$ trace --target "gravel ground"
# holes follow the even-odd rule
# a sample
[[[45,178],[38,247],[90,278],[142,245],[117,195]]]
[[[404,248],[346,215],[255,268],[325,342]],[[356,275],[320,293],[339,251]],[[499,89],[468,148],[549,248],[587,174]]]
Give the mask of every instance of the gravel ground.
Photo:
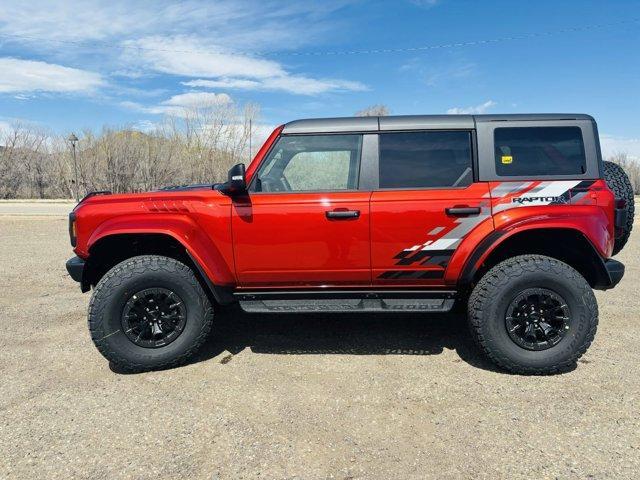
[[[522,377],[495,371],[473,348],[462,317],[318,315],[308,316],[251,316],[230,308],[218,316],[216,331],[203,353],[191,364],[178,369],[134,375],[115,373],[92,345],[85,322],[88,298],[67,275],[63,264],[71,254],[65,217],[0,215],[0,326],[0,378],[0,478],[204,478],[388,479],[393,478],[637,478],[640,467],[640,334],[640,303],[637,289],[640,265],[638,232],[618,258],[627,265],[627,275],[614,291],[597,293],[600,309],[600,327],[594,344],[572,372],[552,377]]]

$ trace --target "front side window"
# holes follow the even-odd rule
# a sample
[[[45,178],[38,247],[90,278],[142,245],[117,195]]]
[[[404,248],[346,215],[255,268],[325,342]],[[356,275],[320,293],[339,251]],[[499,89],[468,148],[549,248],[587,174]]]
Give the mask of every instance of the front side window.
[[[496,173],[500,176],[526,176],[581,175],[586,172],[586,159],[582,133],[580,127],[516,127],[512,128],[495,128],[494,133],[495,157]]]
[[[463,131],[425,131],[417,132],[380,133],[379,182],[379,188],[396,188],[400,189],[421,188],[447,188],[468,186],[472,181],[471,132]]]
[[[351,190],[357,190],[359,166],[361,153],[362,135],[310,135],[284,136],[279,139],[257,172],[257,179],[251,190],[258,192],[289,192]]]

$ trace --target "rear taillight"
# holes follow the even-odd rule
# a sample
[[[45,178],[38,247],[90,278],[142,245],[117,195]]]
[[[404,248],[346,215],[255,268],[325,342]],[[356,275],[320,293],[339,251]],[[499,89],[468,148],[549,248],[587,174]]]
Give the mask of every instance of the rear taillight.
[[[71,245],[73,247],[75,247],[77,242],[76,219],[76,216],[74,212],[69,213],[69,233]]]
[[[615,236],[617,238],[621,238],[624,234],[624,228],[627,223],[628,214],[627,203],[625,199],[619,198],[615,198],[614,218]]]

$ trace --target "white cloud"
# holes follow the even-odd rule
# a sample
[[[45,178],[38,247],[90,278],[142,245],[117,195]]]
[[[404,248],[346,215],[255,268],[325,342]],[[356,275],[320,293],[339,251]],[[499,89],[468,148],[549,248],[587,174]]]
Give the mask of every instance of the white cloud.
[[[146,107],[140,103],[127,100],[128,101],[123,101],[119,103],[120,106],[127,109],[143,113],[150,113],[149,108],[150,107]]]
[[[475,106],[463,107],[454,107],[447,110],[447,114],[482,114],[491,108],[498,104],[491,100],[489,100],[481,104]]]
[[[231,103],[232,101],[229,95],[222,93],[218,94],[209,92],[190,92],[182,94],[175,95],[163,102],[163,105],[171,106],[190,107],[196,107],[204,105],[218,105]]]
[[[122,96],[119,85],[133,84],[154,76],[173,75],[195,79],[199,78],[224,82],[226,88],[276,91],[312,95],[335,91],[357,91],[367,89],[362,83],[347,80],[316,78],[293,72],[279,61],[247,53],[296,49],[309,44],[315,45],[331,31],[333,36],[343,35],[342,21],[330,15],[354,0],[332,0],[292,3],[285,5],[276,0],[187,0],[180,2],[169,0],[87,0],[80,5],[70,0],[32,0],[28,2],[5,1],[0,9],[0,31],[4,42],[15,48],[21,48],[24,53],[37,52],[40,59],[44,54],[51,65],[72,62],[77,65],[94,64],[99,57],[101,71],[109,71],[111,92]]]
[[[121,106],[125,108],[143,113],[160,115],[163,114],[184,117],[191,111],[201,108],[205,109],[229,104],[233,102],[230,96],[224,93],[200,92],[189,92],[187,93],[175,95],[157,105],[149,107],[136,102],[128,101],[119,102]]]
[[[640,160],[640,138],[634,138],[618,136],[607,134],[600,134],[600,140],[603,157],[606,158],[617,153],[627,153],[631,159]]]
[[[4,0],[0,9],[0,32],[15,37],[15,41],[33,45],[39,49],[60,47],[59,41],[78,41],[77,48],[84,42],[109,41],[114,39],[139,38],[163,32],[169,32],[215,38],[216,43],[241,49],[295,48],[303,44],[312,44],[337,22],[330,15],[352,0],[331,0],[304,2],[292,2],[286,5],[278,0],[185,0],[179,2],[172,0],[85,0],[80,3],[70,0],[32,0],[26,1]]]
[[[302,75],[291,74],[279,63],[272,60],[257,58],[226,50],[219,46],[192,36],[181,36],[167,37],[155,36],[126,42],[124,60],[132,65],[143,66],[150,70],[162,73],[190,77],[205,77],[200,79],[183,82],[186,86],[195,87],[253,90],[282,91],[296,94],[313,95],[338,91],[362,91],[368,88],[360,82],[337,79],[317,79]]]
[[[250,90],[259,89],[264,85],[260,81],[236,78],[221,78],[217,80],[207,80],[201,79],[184,82],[180,82],[184,85],[190,87],[215,88],[240,89]]]
[[[146,29],[154,22],[155,15],[141,15],[142,11],[134,8],[121,1],[108,2],[96,0],[83,1],[82,4],[64,0],[53,3],[46,0],[31,0],[27,2],[8,1],[4,2],[0,14],[0,31],[6,34],[22,37],[17,40],[42,45],[48,41],[56,42],[60,40],[66,41],[99,40],[115,35],[123,35]]]
[[[90,92],[105,84],[101,76],[96,73],[40,61],[25,60],[9,57],[0,58],[0,93],[19,92]]]
[[[314,95],[334,91],[363,91],[368,90],[367,86],[359,82],[333,79],[316,79],[298,75],[284,75],[280,76],[272,77],[256,80],[251,80],[244,78],[233,78],[225,77],[215,80],[207,80],[201,79],[183,82],[183,85],[192,87],[215,88],[220,88],[246,90],[283,91],[296,94],[309,95]]]
[[[125,50],[125,59],[135,65],[144,65],[148,68],[158,72],[191,77],[215,77],[245,75],[255,78],[263,78],[284,75],[285,73],[281,66],[276,62],[224,51],[222,47],[206,42],[200,38],[183,36],[170,37],[154,36],[132,41],[124,42]]]

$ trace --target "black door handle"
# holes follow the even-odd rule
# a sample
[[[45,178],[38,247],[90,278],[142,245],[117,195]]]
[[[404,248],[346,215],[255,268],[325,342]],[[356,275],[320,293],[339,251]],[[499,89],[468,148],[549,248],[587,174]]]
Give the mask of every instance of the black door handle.
[[[480,213],[482,208],[478,207],[453,207],[451,208],[445,208],[445,214],[453,216],[463,216],[476,215]]]
[[[360,214],[360,210],[335,210],[331,211],[326,211],[325,214],[328,219],[346,219],[359,218]]]

